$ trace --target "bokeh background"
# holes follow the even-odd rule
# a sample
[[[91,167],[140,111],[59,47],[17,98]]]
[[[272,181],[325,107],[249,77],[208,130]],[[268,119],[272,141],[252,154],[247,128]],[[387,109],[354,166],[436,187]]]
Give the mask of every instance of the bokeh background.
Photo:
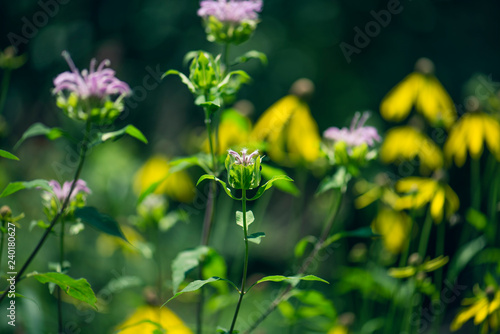
[[[88,201],[126,225],[136,211],[131,179],[140,166],[156,152],[172,157],[193,153],[192,137],[201,134],[204,125],[202,111],[193,105],[192,95],[174,76],[157,83],[154,75],[172,69],[187,70],[182,61],[185,53],[191,50],[203,49],[216,53],[221,51],[207,41],[200,19],[196,14],[199,4],[197,0],[66,0],[62,1],[2,0],[0,4],[0,50],[10,45],[13,34],[23,36],[23,27],[41,12],[48,12],[41,4],[52,4],[53,15],[18,46],[19,53],[27,55],[27,64],[13,72],[1,123],[0,148],[10,151],[25,130],[35,122],[67,128],[77,132],[81,130],[57,110],[51,91],[53,77],[68,68],[60,53],[68,49],[79,69],[86,68],[91,58],[110,59],[119,79],[129,83],[135,95],[129,99],[125,117],[116,125],[135,124],[151,142],[147,146],[128,138],[119,142],[105,145],[91,152],[83,177],[94,191]],[[439,0],[401,0],[402,12],[391,16],[391,21],[348,62],[339,46],[343,42],[354,45],[356,27],[363,29],[375,17],[369,12],[387,9],[388,1],[366,0],[266,0],[257,32],[250,41],[231,50],[232,56],[254,49],[267,53],[269,63],[265,67],[255,61],[241,66],[253,77],[253,82],[242,89],[239,96],[252,102],[255,110],[250,117],[255,121],[271,104],[287,94],[292,83],[298,78],[307,77],[315,83],[316,91],[309,104],[321,132],[331,126],[346,126],[355,111],[373,110],[372,123],[382,132],[390,126],[377,115],[380,101],[391,88],[412,70],[416,59],[427,57],[434,61],[437,76],[456,104],[461,104],[466,96],[463,85],[477,73],[483,73],[494,81],[500,77],[500,26],[498,1]],[[115,253],[106,258],[95,245],[98,233],[89,229],[68,242],[68,258],[72,263],[71,276],[88,278],[96,291],[104,291],[114,279],[123,283],[124,288],[115,287],[101,313],[67,307],[68,333],[108,332],[126,317],[143,299],[143,285],[154,285],[157,269],[152,261],[140,256]],[[43,138],[30,139],[16,153],[21,162],[0,161],[0,188],[15,180],[71,178],[72,170],[58,170],[53,162],[65,162],[69,167],[76,157],[65,142],[50,142]],[[293,242],[276,236],[290,234],[286,224],[292,218],[287,209],[299,201],[291,196],[275,193],[266,200],[271,201],[271,212],[265,222],[272,224],[275,238],[256,251],[251,270],[267,273],[284,272],[289,265],[282,260],[292,250]],[[56,325],[54,301],[43,286],[25,282],[20,290],[38,301],[21,303],[22,312],[30,318],[20,319],[19,333],[49,333]],[[177,251],[197,245],[203,210],[196,209],[188,224],[178,224],[162,236],[162,263],[167,268]],[[233,207],[223,198],[219,204],[220,223],[214,232],[214,243],[226,243],[221,252],[229,257],[229,269],[241,254],[230,249],[241,249],[239,241],[229,230]],[[19,194],[0,202],[26,214],[24,229],[28,230],[30,221],[39,219],[42,207],[37,192]],[[296,234],[320,230],[315,208],[324,208],[327,201],[306,202],[300,231],[291,231]],[[29,234],[23,230],[23,238],[18,241],[18,260],[24,259],[42,232],[36,228]],[[33,265],[33,270],[46,271],[46,261],[58,258],[57,249],[49,240]],[[305,197],[311,197],[319,182],[314,176],[308,176]],[[178,303],[176,311],[189,317],[192,304]],[[453,189],[468,196],[467,186],[452,180]],[[355,216],[346,219],[356,226],[369,225]],[[193,181],[200,175],[200,171],[190,171]],[[154,87],[145,90],[144,79]],[[236,280],[239,267],[232,268]],[[276,242],[283,246],[276,252]],[[345,256],[339,249],[335,256]],[[2,321],[0,331],[6,330]]]

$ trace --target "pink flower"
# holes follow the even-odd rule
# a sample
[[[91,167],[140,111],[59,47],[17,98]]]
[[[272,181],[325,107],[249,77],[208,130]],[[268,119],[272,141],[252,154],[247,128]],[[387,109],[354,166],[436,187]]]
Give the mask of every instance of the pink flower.
[[[62,204],[68,195],[72,185],[72,181],[64,182],[62,188],[58,181],[52,179],[49,183],[56,197]],[[76,183],[75,187],[70,197],[70,201],[76,197],[78,193],[83,193],[90,194],[91,190],[87,186],[86,182],[80,179]]]
[[[197,13],[200,17],[205,18],[209,16],[213,16],[222,22],[226,22],[239,23],[248,20],[258,20],[258,14],[256,14],[262,10],[262,0],[203,0],[200,4],[200,8]]]
[[[365,144],[369,146],[373,146],[376,141],[380,141],[381,139],[377,132],[376,128],[369,126],[363,127],[364,124],[369,117],[369,112],[364,112],[362,117],[358,111],[352,120],[351,125],[349,129],[345,128],[340,129],[336,127],[331,127],[326,130],[323,135],[325,138],[331,140],[335,142],[341,141],[345,143],[348,147],[353,147]]]
[[[70,66],[71,72],[66,71],[58,75],[53,81],[55,87],[53,92],[56,93],[66,90],[74,93],[79,97],[83,99],[90,97],[96,97],[100,99],[116,94],[127,95],[131,93],[130,87],[124,82],[116,78],[114,70],[105,67],[110,66],[110,60],[103,60],[96,69],[96,59],[92,59],[89,70],[78,71],[68,52],[64,51],[62,55]]]
[[[253,165],[254,163],[254,156],[258,155],[258,150],[256,150],[249,155],[247,155],[247,149],[242,149],[241,154],[241,155],[237,153],[238,152],[232,150],[228,150],[228,153],[235,158],[235,164],[237,164],[245,166]]]

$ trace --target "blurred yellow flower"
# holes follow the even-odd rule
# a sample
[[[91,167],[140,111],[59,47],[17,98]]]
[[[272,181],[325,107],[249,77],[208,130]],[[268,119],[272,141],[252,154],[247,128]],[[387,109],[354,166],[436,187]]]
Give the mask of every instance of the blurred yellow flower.
[[[480,290],[477,284],[474,288],[475,297],[471,298],[467,298],[462,301],[462,305],[467,306],[468,307],[459,312],[450,325],[450,331],[456,331],[462,327],[468,320],[474,318],[474,323],[476,326],[482,324],[481,334],[485,334],[490,333],[490,328],[492,333],[497,333],[500,328],[500,291],[491,285],[484,291]]]
[[[416,263],[416,264],[404,267],[394,268],[389,268],[388,273],[391,276],[395,278],[406,278],[411,277],[416,275],[420,272],[431,272],[436,270],[446,265],[449,261],[449,256],[441,256],[437,257],[437,258],[426,261],[420,264]]]
[[[365,180],[361,180],[355,183],[354,188],[357,193],[362,195],[356,198],[354,202],[356,209],[361,209],[367,206],[380,199],[384,203],[390,206],[390,207],[394,207],[399,197],[384,179],[382,186],[376,183],[371,183]]]
[[[380,158],[383,163],[399,163],[403,161],[411,161],[417,157],[420,165],[420,173],[426,175],[435,170],[442,168],[444,164],[443,154],[437,145],[426,135],[411,126],[394,127],[388,131],[382,144],[380,151]]]
[[[385,207],[379,210],[378,214],[372,223],[372,230],[382,236],[384,247],[390,252],[394,254],[400,253],[403,247],[407,242],[411,227],[411,218],[403,212],[399,212]]]
[[[168,334],[192,334],[192,332],[182,321],[177,315],[166,307],[152,306],[140,306],[130,317],[117,327],[118,333],[123,334],[150,334],[156,331],[163,332],[165,329]]]
[[[411,111],[413,107],[420,113],[434,126],[444,125],[447,128],[451,127],[456,118],[456,111],[453,102],[448,94],[436,77],[432,74],[434,66],[430,60],[423,58],[417,61],[416,67],[416,71],[408,75],[385,96],[380,106],[380,111],[383,118],[392,121],[401,121],[407,117]]]
[[[406,194],[400,197],[396,203],[395,210],[412,209],[420,209],[428,203],[430,204],[430,213],[435,223],[440,223],[443,219],[444,212],[446,212],[447,219],[458,210],[460,202],[458,196],[449,185],[431,178],[415,177],[409,177],[399,180],[396,184],[396,191]]]
[[[330,331],[326,334],[348,334],[348,328],[342,325],[336,325],[336,326],[329,330]]]
[[[173,173],[169,175],[170,166],[167,158],[162,155],[155,155],[146,161],[146,162],[137,172],[134,177],[133,187],[136,194],[140,194],[150,187],[154,183],[166,178],[157,188],[155,192],[157,194],[166,194],[171,198],[177,201],[184,202],[190,202],[194,199],[195,193],[194,183],[186,172],[180,171]]]
[[[479,159],[483,151],[483,142],[485,142],[489,149],[496,159],[500,161],[500,123],[493,117],[483,112],[471,112],[464,114],[451,130],[448,138],[444,146],[445,157],[451,161],[454,157],[455,164],[459,167],[463,166],[466,160],[468,150],[472,159]]]
[[[108,257],[112,256],[116,250],[121,249],[125,255],[134,255],[141,254],[146,258],[152,258],[152,251],[144,239],[136,230],[129,226],[125,225],[120,227],[128,242],[127,242],[122,239],[104,233],[100,233],[96,241],[96,249],[101,256]]]
[[[252,141],[266,141],[266,151],[270,158],[278,163],[285,165],[296,165],[304,162],[309,163],[313,162],[319,157],[321,140],[317,124],[311,115],[308,105],[298,97],[294,95],[288,95],[278,101],[265,111],[256,124],[252,132],[250,137]]]

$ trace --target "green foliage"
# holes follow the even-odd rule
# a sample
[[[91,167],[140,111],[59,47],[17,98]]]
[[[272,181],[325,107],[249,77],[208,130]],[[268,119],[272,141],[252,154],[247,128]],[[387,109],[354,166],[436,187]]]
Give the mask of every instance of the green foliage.
[[[220,183],[228,196],[235,200],[241,200],[241,198],[238,198],[234,196],[229,188],[228,188],[226,183],[213,175],[202,175],[199,179],[196,185],[198,186],[201,182],[207,179],[212,180],[214,180]]]
[[[166,304],[180,295],[185,293],[188,292],[192,292],[197,290],[209,283],[217,282],[218,281],[222,279],[218,277],[211,277],[211,278],[204,280],[197,280],[190,283],[183,289],[177,293],[163,304],[162,307],[166,305]]]
[[[197,248],[181,252],[175,258],[172,263],[172,283],[174,294],[176,294],[180,285],[184,280],[188,272],[193,269],[197,267],[205,256],[209,253],[209,247],[205,246],[199,246]]]
[[[343,238],[351,237],[364,238],[371,238],[380,237],[380,235],[373,232],[371,228],[372,227],[364,227],[351,231],[345,231],[337,233],[331,236],[325,240],[322,247],[325,248],[327,247],[334,242],[335,242]]]
[[[256,59],[260,61],[263,65],[267,65],[268,61],[267,57],[264,53],[254,50],[252,50],[245,53],[234,60],[232,65],[235,66],[233,65],[241,64],[247,62],[252,59]]]
[[[19,158],[14,155],[13,154],[8,152],[4,150],[1,150],[0,148],[0,157],[2,157],[13,160],[19,160]]]
[[[268,190],[272,187],[274,182],[282,180],[285,181],[289,181],[293,182],[293,180],[289,177],[285,175],[281,175],[279,176],[275,176],[259,188],[254,196],[247,200],[251,201],[255,200],[261,197],[264,193],[264,192]]]
[[[247,229],[255,220],[253,212],[250,210],[249,209],[246,213],[246,221]],[[243,228],[243,213],[240,211],[236,211],[236,223]]]
[[[466,221],[476,228],[478,231],[482,231],[487,227],[488,223],[488,218],[481,212],[472,208],[469,208],[466,213]]]
[[[227,266],[225,261],[223,257],[219,254],[213,248],[209,248],[209,250],[203,260],[202,276],[203,279],[207,279],[211,277],[227,277]],[[218,291],[220,294],[224,294],[228,292],[227,285],[222,282],[214,282],[213,285]]]
[[[247,293],[249,292],[252,287],[258,284],[265,282],[286,282],[290,284],[294,287],[297,286],[300,281],[317,281],[329,284],[327,281],[318,277],[313,275],[299,276],[290,276],[275,275],[271,276],[267,276],[259,280],[251,286],[248,288]]]
[[[247,236],[248,240],[249,241],[253,243],[258,244],[262,243],[261,242],[261,239],[265,237],[265,233],[263,232],[257,232]]]
[[[246,190],[253,189],[259,186],[261,181],[261,171],[260,164],[262,158],[258,156],[253,159],[253,163],[249,164],[245,163],[238,163],[233,155],[228,154],[225,162],[225,166],[227,170],[228,176],[228,182],[231,187],[235,189],[244,189]]]
[[[42,135],[46,136],[50,140],[54,140],[64,136],[71,139],[73,138],[65,131],[59,128],[50,128],[46,126],[41,123],[35,123],[28,128],[24,133],[21,138],[14,147],[14,151],[27,139],[33,137]]]
[[[18,191],[25,189],[42,189],[49,192],[53,192],[52,188],[47,180],[39,179],[35,180],[22,182],[17,182],[9,183],[7,186],[0,195],[0,199],[2,197],[6,197],[17,192]]]
[[[348,183],[352,177],[345,167],[339,167],[334,175],[325,177],[321,182],[315,195],[318,195],[332,189],[338,189],[344,192],[347,187]]]
[[[447,278],[450,282],[454,282],[458,277],[458,276],[467,265],[487,244],[485,236],[481,236],[460,247],[453,258],[448,269]]]
[[[307,236],[303,238],[296,244],[294,251],[294,254],[296,258],[298,258],[302,257],[306,249],[309,244],[313,244],[317,242],[317,238],[313,236]]]
[[[107,141],[111,140],[115,141],[127,134],[132,137],[137,139],[146,144],[148,143],[148,141],[141,131],[136,128],[136,127],[132,125],[128,125],[123,128],[119,130],[112,132],[104,133],[100,133],[95,141],[92,142],[91,147]]]
[[[297,197],[300,195],[300,190],[296,187],[294,183],[283,180],[278,180],[274,184],[277,188],[282,191],[290,194]],[[261,164],[262,168],[261,172],[263,177],[267,179],[271,179],[276,176],[286,175],[285,171],[281,169],[265,164]]]
[[[97,299],[89,284],[86,279],[81,278],[81,279],[76,280],[64,274],[55,272],[41,273],[34,272],[26,276],[36,278],[39,282],[44,283],[52,283],[58,285],[61,289],[63,291],[70,296],[85,303],[86,303],[96,309],[97,309],[96,303]]]
[[[106,233],[110,235],[118,237],[126,241],[127,240],[120,228],[118,223],[114,219],[107,215],[101,213],[93,207],[84,207],[75,209],[74,215],[85,223],[97,229],[102,232]]]

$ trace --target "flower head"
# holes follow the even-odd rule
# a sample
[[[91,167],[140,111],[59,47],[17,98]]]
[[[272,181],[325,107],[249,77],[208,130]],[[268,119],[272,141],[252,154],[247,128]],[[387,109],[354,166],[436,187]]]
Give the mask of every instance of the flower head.
[[[73,182],[71,181],[64,182],[62,188],[59,182],[55,180],[48,181],[53,191],[55,196],[59,201],[61,203],[63,203],[69,194]],[[79,179],[76,183],[73,191],[70,197],[70,201],[74,200],[79,193],[86,194],[90,194],[91,190],[87,186],[86,181]],[[52,196],[48,192],[46,195]]]
[[[258,150],[256,150],[249,155],[247,155],[247,149],[242,149],[241,151],[241,155],[236,152],[232,150],[228,150],[228,154],[229,154],[234,157],[235,161],[234,163],[238,165],[249,166],[254,164],[255,159],[254,157],[258,155]]]
[[[409,237],[411,226],[411,218],[406,213],[393,210],[387,207],[383,207],[378,213],[371,225],[372,228],[375,233],[379,233],[382,237],[383,244],[385,249],[394,254],[399,254],[407,242]]]
[[[235,189],[253,189],[259,186],[261,181],[261,161],[262,157],[259,157],[259,152],[256,150],[250,154],[247,154],[247,149],[243,149],[240,154],[232,150],[228,150],[228,155],[225,162],[225,166],[228,173],[228,182],[231,187]]]
[[[106,67],[110,65],[109,59],[102,61],[96,69],[96,60],[92,59],[89,70],[78,71],[68,52],[64,51],[62,55],[67,62],[71,70],[60,74],[53,80],[54,86],[53,93],[57,95],[57,105],[71,118],[85,121],[90,118],[93,122],[107,123],[111,123],[119,114],[124,108],[122,101],[123,97],[132,94],[128,84],[116,78],[115,73],[112,69]],[[114,102],[110,97],[118,95]]]
[[[345,142],[348,147],[353,147],[365,144],[368,146],[373,146],[375,142],[381,140],[376,128],[369,126],[363,126],[366,121],[370,116],[370,112],[364,112],[361,116],[360,112],[356,112],[349,129],[345,128],[346,127],[340,129],[336,127],[331,127],[326,130],[323,135],[326,139],[334,141],[334,142],[341,141]]]
[[[258,14],[262,9],[262,0],[251,0],[247,1],[241,0],[205,0],[200,2],[200,8],[197,13],[201,17],[205,18],[209,16],[213,16],[221,22],[228,22],[237,23],[248,20],[258,20]]]
[[[449,160],[454,159],[456,165],[460,167],[465,163],[468,151],[472,159],[479,159],[483,152],[483,147],[487,146],[496,159],[500,161],[500,123],[493,117],[483,112],[470,112],[461,117],[460,119],[451,130],[448,138],[444,146],[445,157]]]

